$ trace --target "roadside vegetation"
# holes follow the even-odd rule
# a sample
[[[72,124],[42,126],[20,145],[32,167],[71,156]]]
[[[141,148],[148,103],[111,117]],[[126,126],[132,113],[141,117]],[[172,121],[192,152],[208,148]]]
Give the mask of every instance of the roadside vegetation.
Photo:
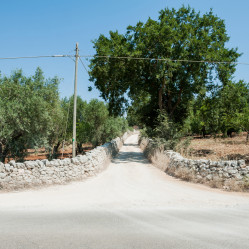
[[[48,159],[56,158],[63,143],[71,144],[72,132],[73,96],[68,99],[66,98],[61,100],[59,96],[58,86],[60,81],[57,77],[50,79],[45,79],[42,69],[38,68],[32,77],[26,77],[21,70],[16,71],[9,77],[0,77],[0,161],[3,162],[10,159],[15,159],[21,162],[27,156],[29,148],[37,151],[41,148],[45,148]],[[77,143],[78,153],[83,153],[82,143],[89,143],[94,147],[123,134],[128,128],[128,123],[123,117],[114,117],[109,114],[108,107],[104,102],[94,99],[87,103],[78,96],[77,109]]]
[[[203,137],[210,136],[215,137],[220,133],[224,138],[236,133],[249,131],[249,84],[243,80],[237,81],[233,80],[236,69],[236,63],[240,55],[237,48],[233,48],[226,46],[229,40],[224,21],[214,14],[212,10],[204,14],[200,14],[190,7],[182,7],[178,9],[162,9],[157,20],[149,19],[145,22],[139,22],[133,26],[128,26],[125,33],[110,31],[108,36],[101,35],[93,42],[96,53],[90,64],[90,79],[101,92],[103,98],[109,102],[109,109],[112,114],[120,116],[126,109],[129,125],[138,125],[143,128],[142,135],[155,139],[155,145],[169,149],[186,150],[191,141],[191,137],[198,135]],[[248,134],[244,141],[248,143]]]

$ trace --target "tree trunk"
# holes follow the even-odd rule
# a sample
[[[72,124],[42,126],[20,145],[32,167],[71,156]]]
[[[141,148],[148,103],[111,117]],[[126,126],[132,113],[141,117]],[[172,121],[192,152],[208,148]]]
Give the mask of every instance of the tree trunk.
[[[2,160],[3,146],[4,145],[0,144],[0,162],[4,162]],[[5,160],[5,159],[4,158],[4,160]]]
[[[162,82],[162,86],[159,90],[158,101],[159,109],[162,110],[163,110],[163,96],[165,85],[165,78],[163,78]]]
[[[181,98],[182,96],[181,95],[183,90],[181,87],[180,90],[178,94],[178,98],[176,103],[170,112],[170,116],[172,116],[176,108],[180,103],[181,102]]]
[[[0,148],[0,161],[3,163],[5,163],[5,160],[9,152],[9,147],[6,145],[3,150],[3,146],[1,143]]]
[[[206,136],[206,130],[204,125],[202,128],[202,130],[201,128],[203,138],[207,137]]]
[[[11,155],[12,153],[10,146],[9,147],[7,143],[5,146],[3,146],[3,145],[1,142],[0,149],[0,161],[4,163],[6,158],[8,155],[9,154]],[[10,140],[9,144],[13,143],[11,142],[14,141],[15,141],[19,139],[19,138],[24,134],[20,133],[18,134]],[[2,148],[4,147],[4,149]]]
[[[53,147],[53,158],[57,158],[58,156],[58,150],[61,143],[59,142],[54,146]]]
[[[83,152],[82,143],[77,143],[77,149],[78,153],[76,154],[82,154]]]
[[[247,132],[246,143],[248,143],[249,139],[249,131]]]

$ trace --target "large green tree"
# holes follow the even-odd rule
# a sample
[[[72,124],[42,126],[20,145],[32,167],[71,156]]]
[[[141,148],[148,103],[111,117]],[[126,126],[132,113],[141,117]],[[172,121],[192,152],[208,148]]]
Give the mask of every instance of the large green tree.
[[[33,77],[28,77],[24,76],[21,70],[16,71],[9,77],[0,77],[0,160],[4,162],[6,157],[19,158],[23,158],[28,148],[32,148],[51,145],[56,139],[52,138],[58,129],[57,122],[61,117],[58,87],[59,82],[58,78],[45,79],[43,73],[38,67]]]
[[[201,91],[205,90],[216,81],[224,85],[229,83],[235,70],[235,65],[227,63],[194,63],[190,61],[220,61],[235,62],[239,56],[237,49],[231,48],[227,48],[226,44],[229,40],[226,30],[224,21],[215,15],[212,10],[203,15],[189,7],[183,7],[178,10],[165,8],[167,9],[160,10],[158,20],[152,20],[150,17],[145,23],[139,22],[134,26],[129,26],[125,34],[110,31],[109,36],[100,35],[98,39],[94,41],[94,47],[96,51],[95,57],[91,60],[90,69],[90,79],[100,91],[103,98],[109,102],[109,107],[112,113],[116,115],[122,113],[129,104],[129,99],[137,107],[141,101],[146,100],[144,104],[145,108],[141,108],[145,122],[147,120],[152,123],[157,109],[165,110],[170,117],[177,122],[181,122],[186,116],[188,112],[189,102]],[[133,59],[121,58],[111,58],[114,57],[128,57],[134,58]],[[155,61],[153,58],[160,59]],[[134,59],[142,57],[143,59]]]

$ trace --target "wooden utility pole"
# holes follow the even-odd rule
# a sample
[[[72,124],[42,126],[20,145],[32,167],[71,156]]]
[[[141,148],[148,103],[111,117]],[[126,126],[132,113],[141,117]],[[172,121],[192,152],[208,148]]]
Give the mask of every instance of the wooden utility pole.
[[[72,157],[75,157],[76,155],[76,117],[77,111],[76,113],[77,107],[77,79],[78,63],[79,51],[78,47],[78,43],[76,43],[76,47],[75,62],[75,73],[74,90],[74,101],[73,118],[73,138],[72,143],[73,141]]]

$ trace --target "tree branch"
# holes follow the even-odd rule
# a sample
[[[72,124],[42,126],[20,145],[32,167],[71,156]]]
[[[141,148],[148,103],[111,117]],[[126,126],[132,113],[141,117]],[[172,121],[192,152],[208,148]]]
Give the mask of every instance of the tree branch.
[[[178,98],[176,103],[170,113],[170,116],[172,116],[177,106],[180,104],[181,100],[181,96],[183,89],[181,86],[179,93],[178,94]]]

